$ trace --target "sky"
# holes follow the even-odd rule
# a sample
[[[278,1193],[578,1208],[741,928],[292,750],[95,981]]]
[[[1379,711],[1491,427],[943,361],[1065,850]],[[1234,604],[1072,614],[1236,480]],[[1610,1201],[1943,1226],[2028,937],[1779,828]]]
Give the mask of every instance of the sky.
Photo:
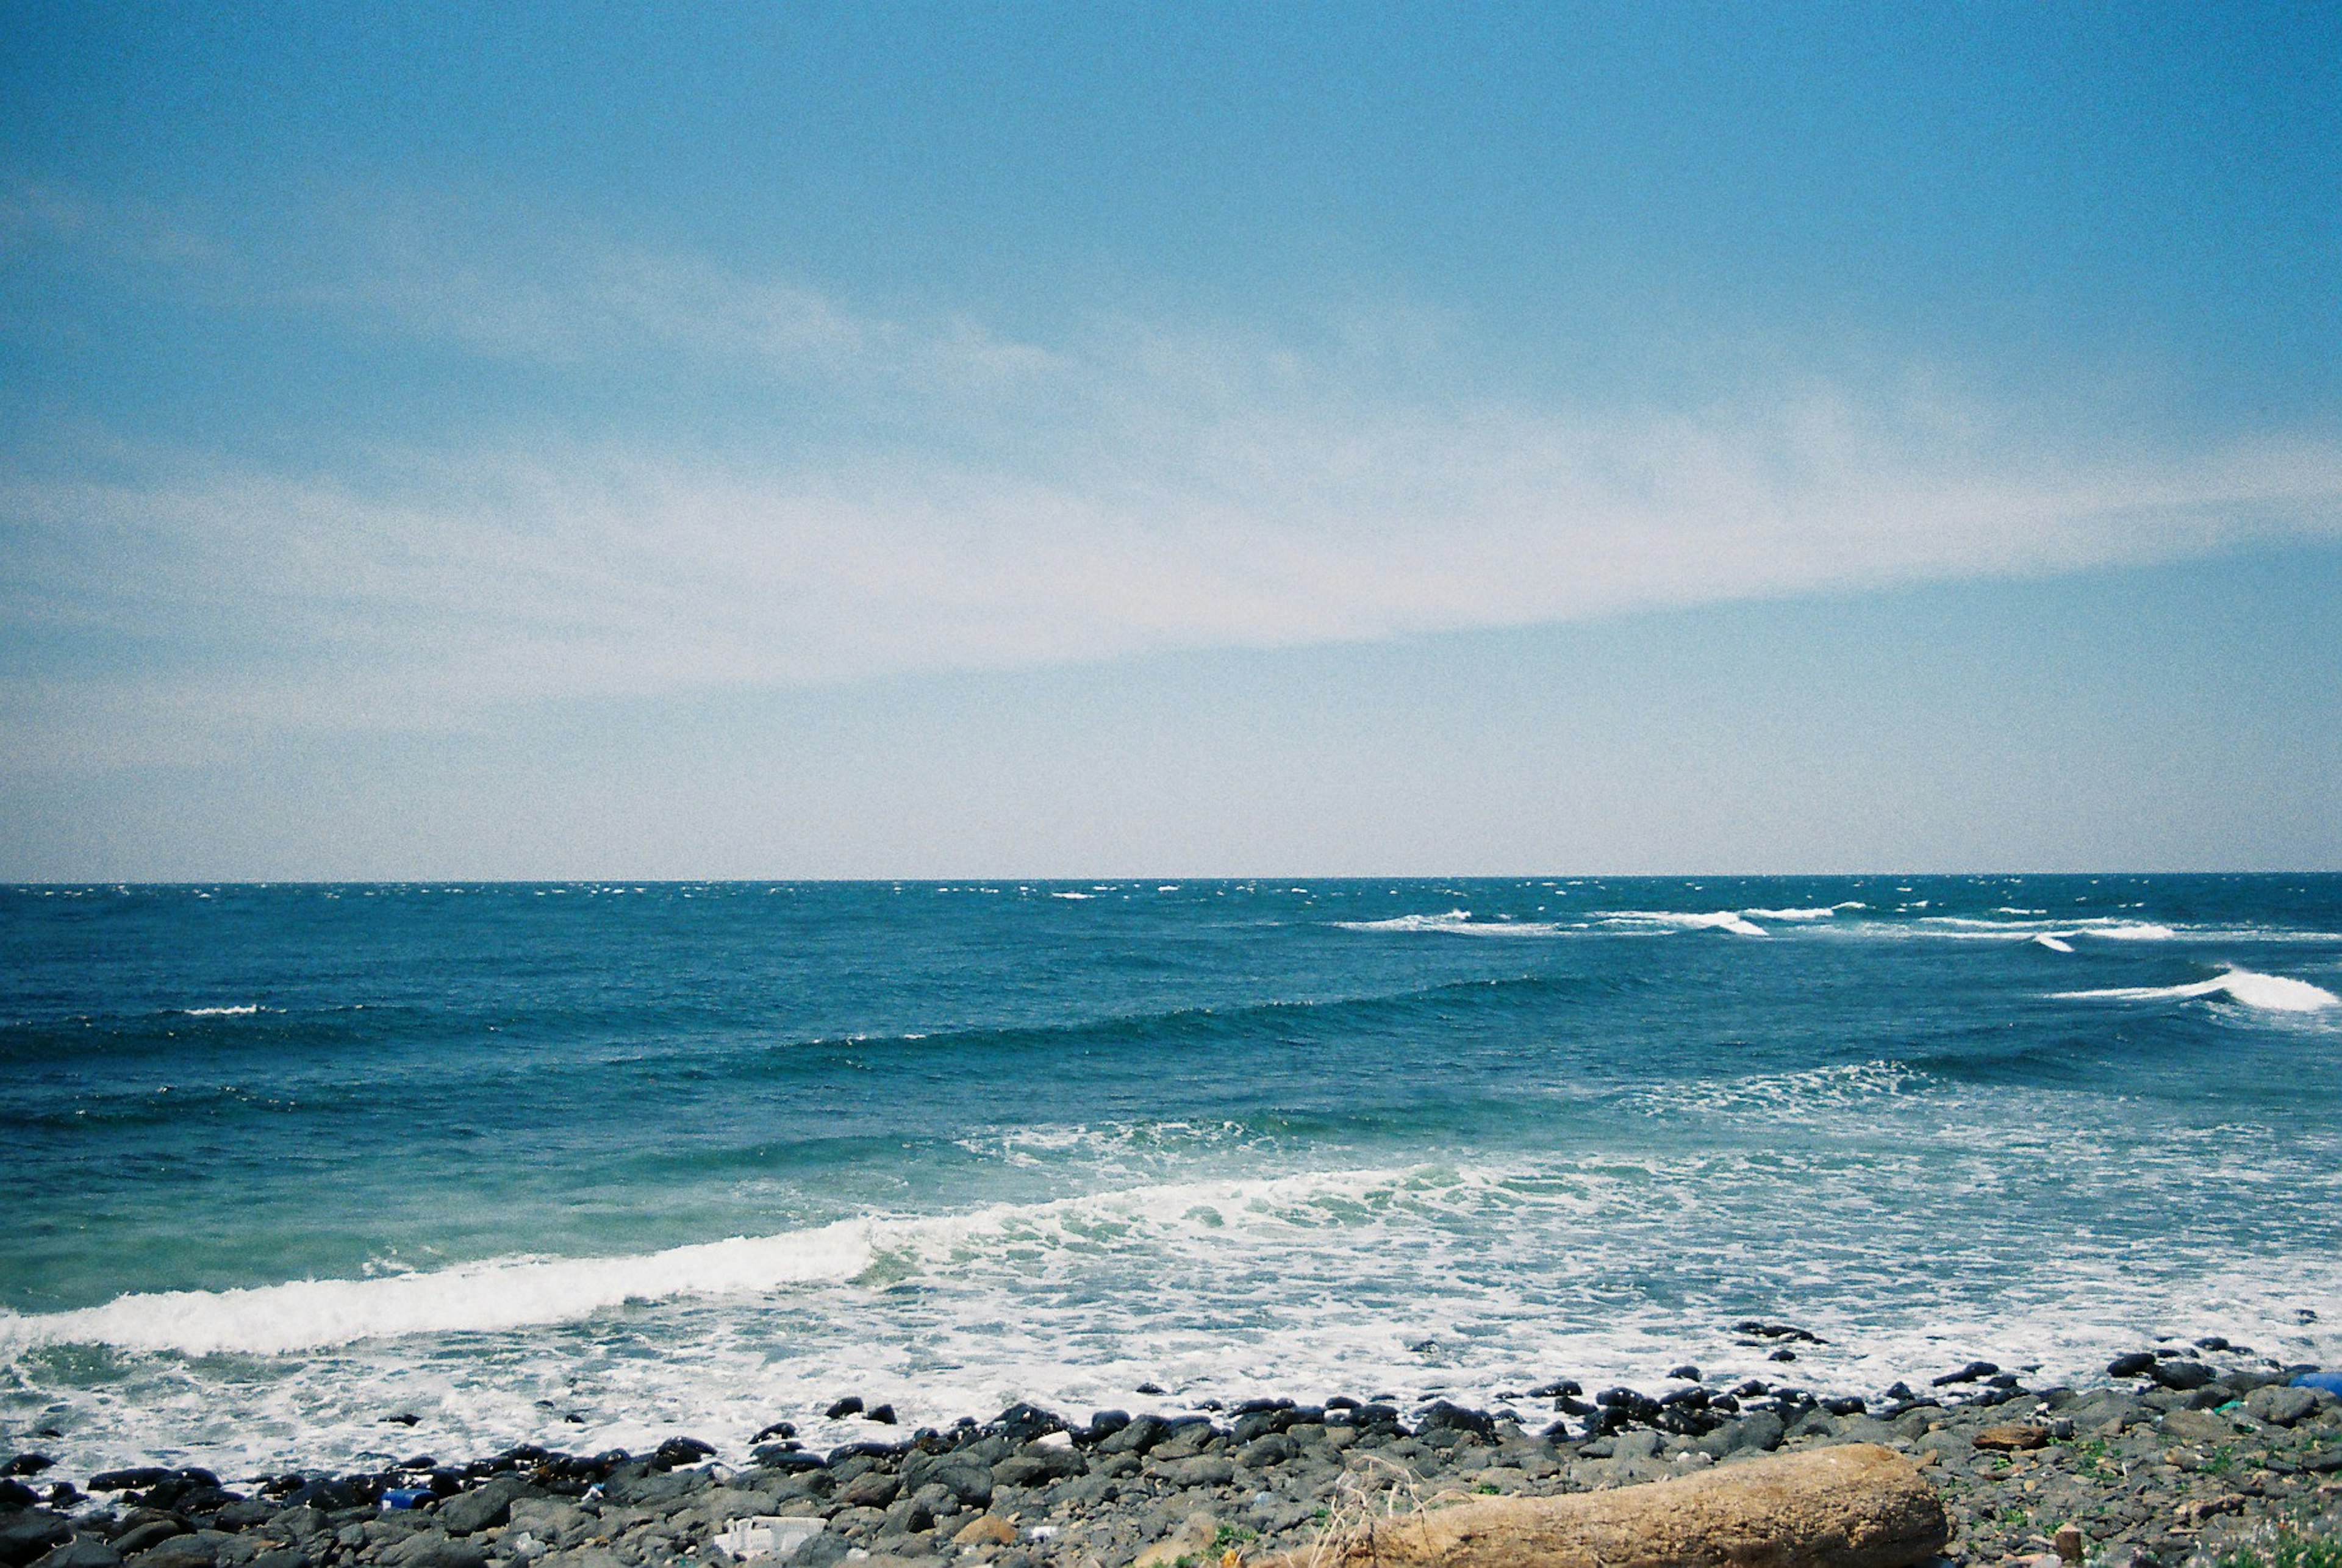
[[[2342,12],[2318,5],[0,5],[0,879],[1343,874],[2342,868]]]

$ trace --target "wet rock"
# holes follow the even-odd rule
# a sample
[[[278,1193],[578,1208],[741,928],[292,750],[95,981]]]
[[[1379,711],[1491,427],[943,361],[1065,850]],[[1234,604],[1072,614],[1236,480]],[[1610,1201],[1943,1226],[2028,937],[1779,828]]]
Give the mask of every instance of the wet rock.
[[[865,1407],[863,1399],[857,1395],[848,1395],[835,1401],[823,1411],[825,1419],[835,1421],[861,1413]]]
[[[1987,1361],[1978,1360],[1971,1362],[1957,1371],[1931,1379],[1931,1386],[1940,1388],[1988,1378],[1999,1373],[1998,1364]]]
[[[1450,1430],[1489,1439],[1495,1436],[1495,1421],[1486,1413],[1465,1408],[1445,1400],[1435,1402],[1423,1412],[1417,1421],[1418,1434],[1431,1431]]]
[[[864,1412],[864,1419],[871,1423],[886,1425],[897,1425],[897,1416],[892,1404],[880,1404],[870,1408]]]
[[[2180,1392],[2187,1392],[2203,1388],[2213,1381],[2213,1372],[2202,1363],[2184,1360],[2157,1360],[2147,1373],[2161,1388]]]
[[[906,1463],[901,1473],[903,1483],[916,1490],[930,1483],[942,1485],[965,1507],[981,1509],[990,1506],[996,1488],[990,1468],[956,1453],[937,1456],[916,1455]]]
[[[913,1497],[897,1501],[885,1511],[885,1529],[906,1534],[917,1534],[932,1530],[935,1524],[935,1515],[929,1504]]]
[[[171,1477],[174,1473],[163,1467],[126,1467],[93,1475],[88,1483],[91,1492],[108,1492],[139,1490],[153,1486]]]
[[[652,1466],[660,1469],[670,1469],[696,1464],[716,1453],[714,1446],[701,1440],[686,1436],[676,1436],[663,1442],[652,1456]]]
[[[37,1506],[42,1501],[42,1495],[22,1482],[11,1477],[0,1477],[0,1510],[24,1510]]]

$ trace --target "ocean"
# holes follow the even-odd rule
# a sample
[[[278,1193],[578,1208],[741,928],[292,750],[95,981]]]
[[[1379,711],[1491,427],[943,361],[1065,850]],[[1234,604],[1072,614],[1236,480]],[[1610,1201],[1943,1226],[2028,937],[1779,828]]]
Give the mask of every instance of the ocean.
[[[1526,1389],[1555,1377],[1652,1386],[1680,1363],[1837,1394],[1988,1359],[2038,1383],[2097,1377],[2112,1353],[2215,1333],[2287,1363],[2342,1358],[2342,876],[2283,875],[19,887],[0,891],[0,1445],[37,1446],[74,1472],[144,1461],[254,1471],[490,1453],[523,1440],[582,1453],[691,1433],[736,1457],[760,1428],[789,1419],[816,1445],[876,1433],[822,1410],[843,1393],[893,1404],[907,1428],[1031,1400],[1063,1411],[1189,1408],[1259,1394],[1445,1397],[1551,1418]],[[1806,1329],[1818,1343],[1736,1333],[1750,1317]]]

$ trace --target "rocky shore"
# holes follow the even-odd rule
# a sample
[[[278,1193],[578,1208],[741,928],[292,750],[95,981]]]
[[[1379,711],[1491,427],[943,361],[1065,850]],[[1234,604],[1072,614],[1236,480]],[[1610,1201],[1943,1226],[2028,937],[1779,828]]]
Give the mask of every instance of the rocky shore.
[[[1012,1568],[1173,1568],[1184,1563],[1227,1568],[1323,1540],[1374,1513],[1487,1494],[1547,1494],[1637,1484],[1784,1450],[1865,1441],[1907,1453],[1936,1484],[1955,1523],[1947,1556],[1959,1563],[2083,1562],[2113,1565],[2281,1559],[2280,1545],[2342,1538],[2342,1402],[2283,1369],[2213,1341],[2118,1357],[2102,1385],[2028,1389],[2019,1375],[1980,1362],[1872,1397],[1817,1399],[1790,1385],[1747,1380],[1727,1388],[1679,1366],[1659,1388],[1586,1390],[1565,1377],[1500,1397],[1490,1411],[1385,1399],[1270,1400],[1166,1414],[1103,1411],[1080,1421],[1022,1404],[990,1419],[901,1435],[889,1412],[846,1398],[823,1413],[828,1421],[865,1418],[874,1438],[815,1453],[778,1422],[732,1463],[707,1443],[679,1435],[647,1454],[569,1455],[531,1446],[458,1465],[425,1454],[378,1472],[350,1475],[283,1474],[225,1483],[205,1470],[143,1468],[65,1480],[37,1451],[15,1453],[0,1480],[0,1568],[623,1568],[731,1562],[731,1549],[778,1548],[792,1568],[935,1568],[963,1562]],[[797,1522],[752,1538],[738,1522],[773,1517]],[[1751,1324],[1787,1341],[1797,1331]]]

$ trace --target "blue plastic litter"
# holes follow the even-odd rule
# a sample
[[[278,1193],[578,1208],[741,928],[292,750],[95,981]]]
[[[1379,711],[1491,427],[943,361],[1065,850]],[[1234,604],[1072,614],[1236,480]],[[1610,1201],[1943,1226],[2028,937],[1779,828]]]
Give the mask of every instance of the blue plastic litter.
[[[400,1488],[386,1490],[382,1496],[382,1504],[385,1509],[399,1510],[412,1509],[432,1499],[435,1494],[429,1488]]]
[[[2297,1375],[2292,1381],[2292,1386],[2318,1389],[2342,1397],[2342,1371],[2326,1370]]]

